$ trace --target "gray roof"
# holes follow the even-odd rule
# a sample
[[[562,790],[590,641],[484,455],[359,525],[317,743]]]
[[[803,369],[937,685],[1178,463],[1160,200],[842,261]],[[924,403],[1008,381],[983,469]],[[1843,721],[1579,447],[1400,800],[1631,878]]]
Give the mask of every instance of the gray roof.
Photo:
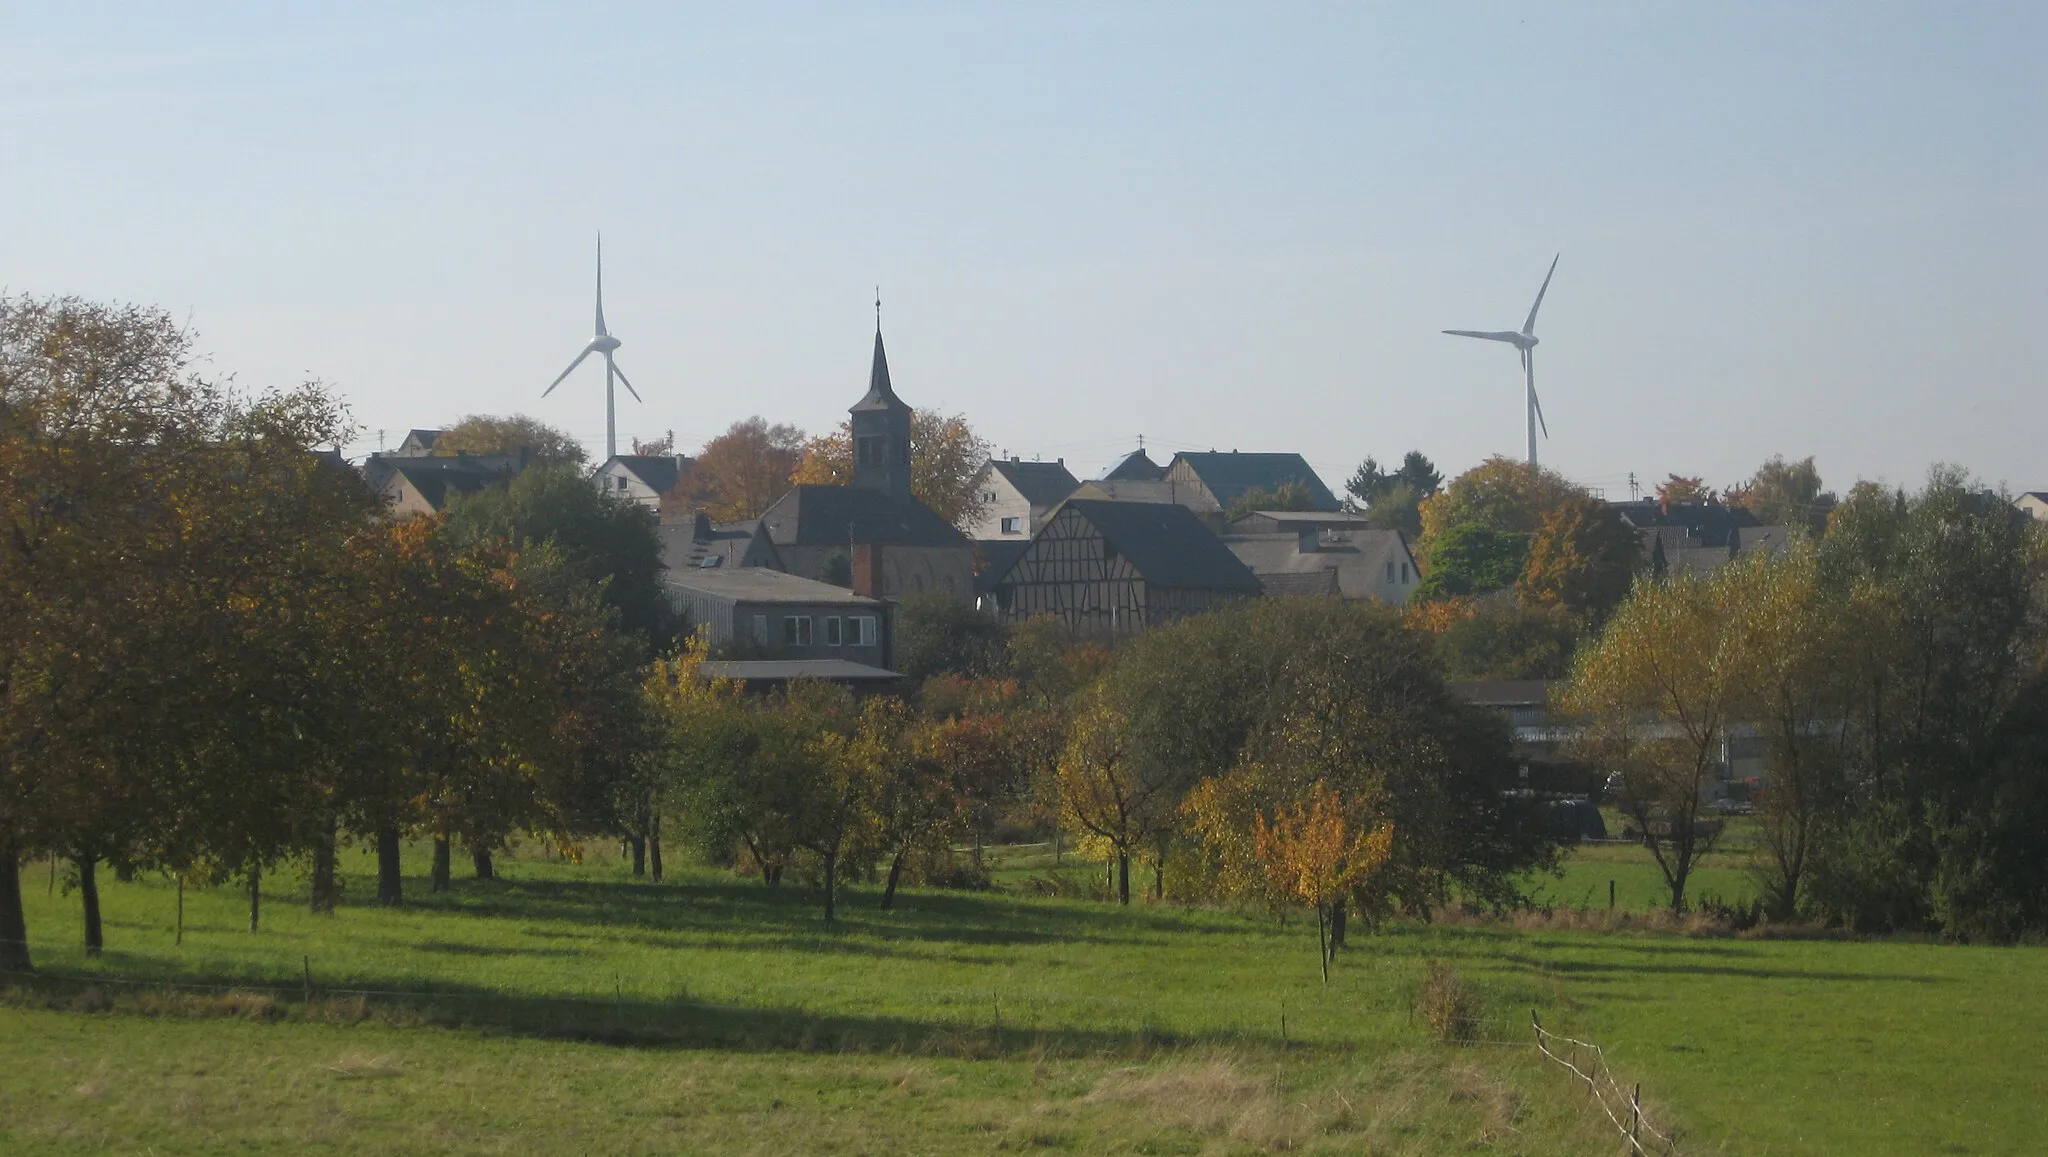
[[[900,501],[877,490],[842,486],[808,484],[795,486],[765,512],[761,520],[768,528],[769,537],[778,546],[805,545],[846,545],[851,542],[920,547],[955,547],[968,550],[971,542],[955,527],[916,499]]]
[[[1026,462],[1013,458],[990,460],[989,469],[1002,475],[1032,506],[1052,506],[1073,494],[1080,484],[1062,462]]]
[[[659,494],[664,494],[674,488],[688,459],[670,455],[617,455],[607,460],[606,465],[619,464]]]
[[[1156,481],[1163,475],[1164,469],[1152,460],[1143,449],[1139,448],[1126,455],[1104,472],[1098,481]]]
[[[994,587],[1031,545],[1028,539],[994,539],[990,540],[975,540],[974,544],[980,565],[975,576],[976,593],[984,593]]]
[[[700,515],[688,521],[665,521],[658,526],[657,533],[661,543],[663,564],[671,571],[716,567],[737,568],[743,566],[760,526],[759,519],[715,524]],[[773,543],[766,543],[766,551],[773,558]]]
[[[1084,483],[1073,492],[1073,496],[1086,499],[1185,505],[1185,500],[1193,496],[1190,486],[1158,479],[1104,479]]]
[[[394,476],[402,476],[435,511],[442,511],[452,496],[477,492],[518,472],[518,460],[510,456],[393,458],[384,460],[383,476],[385,486]]]
[[[898,680],[903,677],[897,672],[841,659],[802,659],[798,660],[764,660],[706,661],[700,665],[700,672],[704,677],[754,681],[783,681],[805,678],[837,682],[877,682]]]
[[[869,391],[849,411],[908,409],[908,405],[894,394],[887,363],[882,334],[878,323],[875,338]]]
[[[1183,452],[1175,455],[1173,464],[1185,463],[1225,508],[1252,490],[1276,492],[1285,485],[1293,484],[1305,488],[1315,509],[1329,511],[1339,510],[1341,505],[1299,453],[1243,453],[1231,452]]]
[[[1260,591],[1259,580],[1190,509],[1178,504],[1069,499],[1060,509],[1072,509],[1091,524],[1121,554],[1128,559],[1148,584],[1173,588]]]
[[[1357,529],[1372,529],[1372,522],[1369,515],[1345,511],[1272,511],[1260,510],[1241,515],[1226,525],[1226,533],[1258,533],[1250,530],[1239,530],[1240,525],[1263,520],[1270,521],[1287,530],[1332,528]]]
[[[1269,594],[1302,593],[1291,588],[1304,582],[1296,578],[1276,583],[1279,576],[1330,575],[1321,581],[1335,586],[1331,592],[1363,598],[1383,575],[1387,560],[1410,560],[1400,531],[1377,529],[1361,529],[1322,534],[1314,551],[1301,551],[1301,535],[1294,533],[1225,536],[1222,540],[1232,553],[1258,576]]]
[[[695,568],[668,572],[663,580],[667,586],[744,602],[825,603],[878,608],[884,605],[880,600],[857,595],[850,589],[759,567],[728,569],[721,568],[701,569]]]

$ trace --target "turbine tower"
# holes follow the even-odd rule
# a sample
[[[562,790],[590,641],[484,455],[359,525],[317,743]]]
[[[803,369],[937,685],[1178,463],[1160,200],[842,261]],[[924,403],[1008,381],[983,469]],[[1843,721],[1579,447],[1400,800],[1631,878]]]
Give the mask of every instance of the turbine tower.
[[[1538,464],[1537,435],[1539,423],[1547,439],[1547,424],[1544,420],[1534,384],[1533,369],[1533,350],[1539,341],[1532,332],[1535,320],[1560,255],[1555,256],[1521,331],[1487,331],[1443,330],[1447,334],[1513,344],[1519,351],[1526,380],[1526,394],[1528,443],[1527,460],[1532,467]]]
[[[543,399],[550,394],[593,352],[603,355],[606,375],[606,399],[607,417],[606,440],[607,460],[617,455],[614,380],[626,387],[636,401],[643,401],[615,363],[614,352],[622,345],[621,341],[609,333],[605,323],[602,300],[602,245],[600,232],[597,239],[597,264],[595,334],[579,354],[542,394]]]

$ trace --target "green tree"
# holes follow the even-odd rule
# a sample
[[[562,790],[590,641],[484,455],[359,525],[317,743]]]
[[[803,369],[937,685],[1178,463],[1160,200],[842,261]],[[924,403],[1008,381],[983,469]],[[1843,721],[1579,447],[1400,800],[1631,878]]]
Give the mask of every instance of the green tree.
[[[533,464],[580,468],[586,461],[586,454],[580,443],[564,432],[525,415],[492,416],[471,414],[466,416],[441,434],[433,448],[436,456],[477,455],[526,455]]]
[[[1729,490],[1730,503],[1745,506],[1765,525],[1781,525],[1817,531],[1827,513],[1836,503],[1835,496],[1823,490],[1821,477],[1811,456],[1794,463],[1775,455],[1759,467],[1750,479]]]
[[[1478,524],[1460,524],[1439,532],[1423,582],[1417,588],[1416,597],[1425,601],[1482,594],[1514,587],[1529,558],[1530,540],[1527,534],[1500,531]]]
[[[1425,571],[1433,567],[1436,545],[1453,527],[1472,525],[1500,534],[1531,535],[1538,529],[1545,514],[1570,499],[1584,497],[1586,492],[1554,472],[1496,455],[1454,479],[1439,492],[1423,502],[1420,509],[1421,532],[1414,546]]]
[[[979,679],[1006,674],[1009,666],[1008,637],[1003,625],[958,595],[948,592],[930,592],[908,595],[899,603],[893,627],[895,634],[894,660],[899,671],[918,682],[935,675],[950,674]]]
[[[1239,495],[1225,510],[1224,519],[1229,521],[1257,511],[1306,511],[1315,509],[1315,499],[1306,486],[1290,480],[1270,490],[1255,487]]]
[[[1592,624],[1601,622],[1626,598],[1643,562],[1637,534],[1613,511],[1591,496],[1569,500],[1548,511],[1530,542],[1528,559],[1516,584],[1517,595],[1524,603],[1556,605]]]

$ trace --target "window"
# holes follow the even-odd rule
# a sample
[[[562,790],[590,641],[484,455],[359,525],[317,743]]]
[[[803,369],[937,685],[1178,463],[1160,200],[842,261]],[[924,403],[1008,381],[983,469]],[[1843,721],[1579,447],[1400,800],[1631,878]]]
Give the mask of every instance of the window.
[[[1404,561],[1400,564],[1401,582],[1404,585],[1409,583],[1411,578],[1411,572],[1410,563]]]
[[[1021,534],[1021,517],[1003,517],[1001,521],[1001,534]]]
[[[824,642],[826,646],[837,647],[842,644],[842,619],[837,616],[823,618],[824,636]]]
[[[886,462],[886,439],[881,437],[865,437],[857,441],[857,460],[860,465],[880,465]]]
[[[1385,562],[1385,581],[1388,583],[1394,583],[1396,574],[1396,565],[1395,561],[1390,559]]]
[[[622,475],[616,478],[617,490],[623,492],[628,489],[628,479]]]
[[[785,646],[808,646],[812,644],[812,619],[808,616],[786,616],[783,620],[783,642]]]
[[[848,637],[847,642],[849,646],[870,647],[877,645],[877,619],[873,616],[854,616],[847,620]]]
[[[769,630],[769,617],[764,614],[754,614],[752,618],[752,632],[754,640],[757,644],[764,645],[770,643]]]

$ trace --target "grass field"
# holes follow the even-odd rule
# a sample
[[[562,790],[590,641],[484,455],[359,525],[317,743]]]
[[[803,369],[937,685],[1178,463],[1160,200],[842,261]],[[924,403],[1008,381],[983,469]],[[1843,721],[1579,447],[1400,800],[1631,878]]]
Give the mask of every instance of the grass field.
[[[175,891],[161,880],[105,885],[108,954],[88,963],[77,949],[76,897],[51,896],[30,872],[30,935],[46,979],[14,983],[0,1018],[0,1151],[715,1151],[1448,1152],[1612,1152],[1612,1129],[1528,1044],[1527,1015],[1601,1042],[1622,1079],[1642,1081],[1655,1120],[1684,1130],[1687,1153],[2036,1152],[2038,1105],[2048,1098],[2048,953],[1901,943],[1724,939],[1489,926],[1401,925],[1353,942],[1326,989],[1316,981],[1312,928],[1222,912],[982,893],[910,892],[888,913],[869,889],[850,889],[838,928],[822,926],[813,894],[694,869],[660,886],[630,881],[614,861],[598,856],[581,865],[508,857],[501,880],[428,895],[419,861],[404,910],[348,906],[333,918],[306,915],[300,882],[284,876],[254,936],[236,889],[188,892],[185,944],[173,945]],[[1486,992],[1490,1044],[1451,1047],[1431,1041],[1408,1011],[1428,958],[1448,959]],[[1576,863],[1559,886],[1616,873],[1643,863]],[[373,890],[359,873],[349,896]]]

